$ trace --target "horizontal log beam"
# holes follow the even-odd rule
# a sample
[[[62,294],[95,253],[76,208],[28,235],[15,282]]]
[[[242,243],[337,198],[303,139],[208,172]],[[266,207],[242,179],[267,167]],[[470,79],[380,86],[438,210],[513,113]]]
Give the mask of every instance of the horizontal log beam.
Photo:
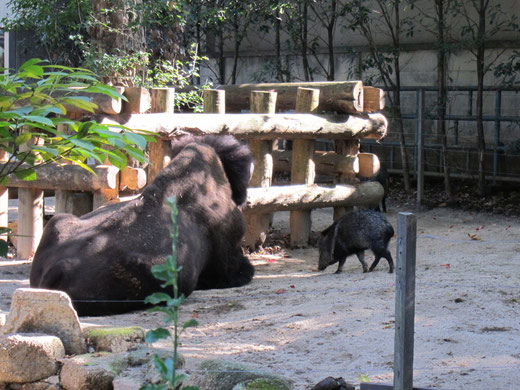
[[[246,214],[255,214],[270,213],[278,211],[309,210],[317,208],[331,207],[374,206],[378,205],[383,197],[384,193],[383,187],[377,182],[365,182],[355,186],[343,184],[334,186],[308,185],[273,186],[267,189],[259,188],[249,188],[248,191],[247,201],[242,210]]]
[[[50,164],[35,168],[37,179],[29,181],[21,179],[12,174],[8,175],[7,187],[31,188],[55,190],[74,191],[94,191],[104,189],[113,189],[117,188],[117,178],[119,169],[114,166],[102,165],[89,167],[96,173],[94,174],[77,165],[65,164],[61,166],[54,164]],[[9,163],[5,169],[6,173],[15,168],[16,163]],[[19,169],[30,168],[28,164],[23,164]],[[6,165],[0,163],[0,170]]]
[[[320,94],[318,111],[335,111],[341,113],[351,113],[355,114],[363,111],[363,86],[361,81],[325,81],[321,82],[278,83],[241,84],[233,85],[219,85],[217,89],[226,91],[226,112],[239,112],[242,110],[249,110],[250,106],[250,97],[251,91],[277,91],[277,97],[276,110],[281,112],[295,109],[296,103],[297,91],[299,87],[308,88],[315,88],[320,90]],[[190,86],[179,90],[179,92],[190,91]]]
[[[186,133],[195,135],[218,134],[230,134],[241,139],[274,140],[279,139],[315,139],[316,137],[338,139],[356,139],[365,138],[380,139],[386,135],[388,122],[384,115],[377,113],[360,116],[317,115],[307,114],[173,114],[155,113],[153,114],[140,114],[94,117],[97,122],[104,124],[120,124],[135,130],[145,130],[157,133],[166,138]]]
[[[359,162],[357,156],[343,156],[333,152],[323,152],[319,151],[314,153],[313,160],[315,164],[315,169],[316,173],[325,175],[348,174],[357,174],[359,171]],[[273,163],[273,168],[275,172],[291,172],[292,152],[293,151],[277,150],[272,151]]]

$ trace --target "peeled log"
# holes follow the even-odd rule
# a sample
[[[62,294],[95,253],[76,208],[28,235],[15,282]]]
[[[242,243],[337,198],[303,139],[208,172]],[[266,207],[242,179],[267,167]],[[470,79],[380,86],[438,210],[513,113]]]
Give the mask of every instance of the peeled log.
[[[365,182],[355,186],[345,184],[333,186],[309,185],[273,186],[268,189],[258,188],[249,188],[247,200],[242,210],[245,214],[270,213],[278,211],[309,210],[316,208],[333,207],[366,206],[377,206],[383,197],[384,193],[383,187],[377,182]]]
[[[316,173],[327,175],[335,175],[339,173],[350,174],[357,174],[359,171],[359,162],[357,156],[343,156],[333,152],[315,152],[313,159],[315,166]],[[287,151],[277,150],[272,152],[274,168],[274,172],[291,172],[292,151]]]
[[[217,88],[226,91],[226,112],[239,112],[244,109],[247,110],[250,106],[250,94],[252,90],[276,91],[278,94],[276,107],[277,111],[286,111],[295,109],[297,93],[298,87],[307,88],[314,88],[320,90],[320,95],[318,111],[335,111],[341,113],[359,113],[363,111],[363,86],[361,81],[345,81],[341,82],[333,81],[326,81],[322,82],[280,83],[242,84],[232,85],[222,85]]]
[[[114,166],[102,165],[89,167],[96,173],[95,175],[81,167],[77,165],[66,164],[61,166],[50,164],[35,168],[37,179],[30,181],[20,179],[13,174],[8,175],[7,187],[14,187],[44,189],[64,190],[71,191],[94,191],[104,189],[113,189],[117,188],[117,177],[119,169]],[[10,167],[15,168],[16,163],[9,163],[6,169],[8,172]],[[22,164],[21,168],[29,168],[30,166],[26,164]],[[0,168],[5,164],[0,164]]]
[[[145,130],[157,133],[168,139],[175,134],[189,133],[195,135],[220,134],[229,134],[241,139],[271,140],[280,139],[314,139],[318,136],[322,138],[341,139],[354,139],[365,138],[380,139],[386,135],[388,122],[384,115],[377,113],[360,116],[317,115],[307,114],[171,114],[156,113],[152,114],[142,114],[122,115],[106,117],[100,116],[94,119],[100,123],[105,124],[120,124],[135,130]]]
[[[363,106],[364,104],[363,110],[366,112],[373,112],[382,111],[385,107],[385,93],[383,89],[367,86],[363,87],[364,93],[364,101]]]

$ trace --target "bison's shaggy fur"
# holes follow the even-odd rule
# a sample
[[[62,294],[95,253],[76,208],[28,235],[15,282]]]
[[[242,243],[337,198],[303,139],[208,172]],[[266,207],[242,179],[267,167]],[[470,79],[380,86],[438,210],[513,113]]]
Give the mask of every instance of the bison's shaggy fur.
[[[198,138],[186,137],[172,143],[173,159],[144,191],[141,196],[131,201],[105,206],[79,218],[69,214],[59,214],[53,217],[47,225],[34,258],[30,276],[30,287],[60,290],[67,292],[80,315],[99,315],[124,312],[144,307],[143,299],[154,292],[161,291],[160,283],[151,273],[151,266],[164,262],[165,257],[171,253],[171,215],[166,199],[176,196],[178,211],[178,261],[182,268],[179,277],[179,290],[187,296],[197,289],[237,287],[247,284],[253,278],[254,268],[243,254],[241,243],[245,230],[245,224],[239,206],[245,201],[250,172],[251,157],[249,149],[230,136],[207,136]]]

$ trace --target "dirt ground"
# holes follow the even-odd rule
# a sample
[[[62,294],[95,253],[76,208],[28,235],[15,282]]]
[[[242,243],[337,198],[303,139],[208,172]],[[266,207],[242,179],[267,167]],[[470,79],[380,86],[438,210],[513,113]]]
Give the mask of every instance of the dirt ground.
[[[318,253],[316,248],[292,250],[283,249],[250,256],[257,270],[254,280],[246,287],[223,290],[197,291],[189,297],[182,309],[182,320],[195,316],[200,325],[183,333],[181,352],[185,355],[188,371],[194,371],[200,361],[210,358],[221,358],[267,370],[294,379],[297,389],[308,389],[327,376],[342,377],[348,382],[358,383],[362,380],[391,383],[394,340],[394,297],[395,275],[389,273],[384,259],[373,273],[364,274],[355,256],[348,259],[341,275],[334,274],[336,264],[321,273],[316,272]],[[396,229],[397,212],[412,211],[417,215],[417,260],[414,381],[415,386],[451,389],[520,389],[520,220],[516,217],[440,208],[417,212],[391,203],[387,217]],[[13,291],[19,287],[27,287],[30,262],[8,259],[0,259],[0,313],[8,311]],[[124,325],[138,325],[150,329],[164,324],[159,313],[137,312],[110,317],[83,317],[82,323]],[[313,230],[320,232],[332,222],[332,209],[313,211]],[[274,220],[274,237],[288,233],[288,213],[276,213]],[[394,237],[389,245],[394,258],[396,242]]]

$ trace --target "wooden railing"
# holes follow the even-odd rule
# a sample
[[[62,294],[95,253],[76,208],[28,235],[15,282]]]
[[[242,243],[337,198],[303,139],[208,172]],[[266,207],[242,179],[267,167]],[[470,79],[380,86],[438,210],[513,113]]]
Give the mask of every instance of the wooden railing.
[[[114,114],[115,104],[108,104],[109,112],[101,113],[95,119],[104,124],[122,124],[130,128],[155,132],[160,137],[158,142],[149,144],[148,155],[150,161],[146,174],[141,168],[128,168],[121,172],[111,166],[95,166],[98,175],[94,176],[76,166],[56,167],[50,166],[38,171],[38,180],[26,183],[13,178],[7,186],[27,189],[31,196],[19,197],[19,209],[17,258],[31,257],[39,241],[43,225],[43,189],[56,190],[56,211],[78,213],[74,210],[89,208],[72,205],[85,202],[85,192],[93,196],[93,209],[106,202],[117,201],[119,191],[126,187],[139,191],[146,181],[150,182],[171,159],[170,140],[186,133],[197,135],[214,134],[229,134],[248,142],[255,161],[247,201],[243,208],[247,223],[246,246],[253,248],[263,244],[273,212],[285,210],[291,211],[291,246],[307,246],[311,229],[310,213],[313,208],[334,207],[336,219],[349,207],[377,205],[383,197],[383,187],[377,182],[359,182],[357,176],[370,177],[380,168],[376,155],[359,153],[359,140],[363,138],[379,139],[387,133],[387,119],[378,112],[384,107],[384,99],[381,90],[362,86],[361,82],[322,82],[301,84],[273,84],[234,86],[204,92],[204,114],[173,113],[173,89],[162,89],[149,91],[142,88],[125,89],[124,93],[130,102],[121,104],[121,114]],[[291,171],[291,185],[272,186],[273,171]],[[334,139],[336,151],[326,153],[315,150],[316,139]],[[326,186],[313,183],[316,173],[332,176],[335,184]],[[292,150],[276,150],[274,141],[281,139],[292,140]],[[249,109],[251,113],[226,114],[226,94],[231,96],[233,111]],[[281,96],[283,110],[295,113],[276,113],[277,96]],[[335,110],[334,114],[316,115],[320,109]],[[7,211],[0,201],[0,215]]]

